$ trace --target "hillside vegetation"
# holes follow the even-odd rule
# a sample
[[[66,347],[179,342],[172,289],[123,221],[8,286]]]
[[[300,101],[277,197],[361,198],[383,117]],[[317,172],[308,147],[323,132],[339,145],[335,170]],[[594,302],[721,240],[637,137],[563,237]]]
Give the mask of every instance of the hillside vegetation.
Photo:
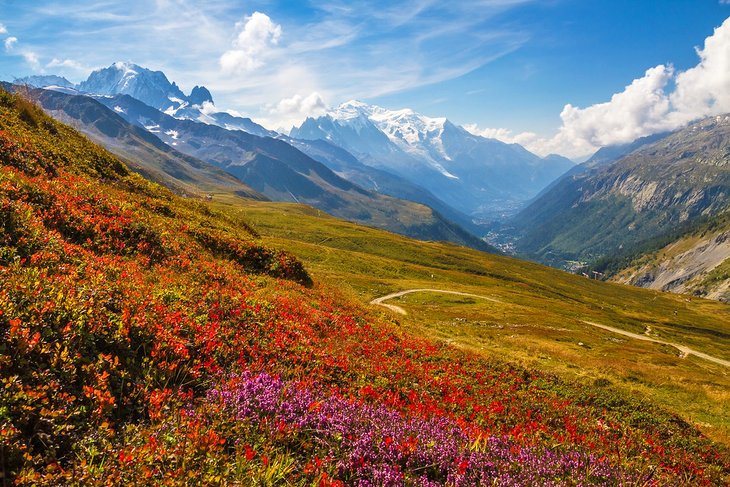
[[[507,306],[504,313],[545,311],[556,302],[577,303],[545,318],[548,322],[591,311],[590,319],[622,318],[629,327],[650,292],[585,281],[536,266],[441,244],[421,243],[321,216],[301,206],[251,202],[219,207],[181,198],[133,174],[120,161],[22,99],[0,91],[0,448],[3,480],[20,485],[221,485],[579,485],[721,485],[730,474],[727,449],[704,436],[691,424],[640,396],[626,396],[605,382],[581,384],[511,362],[511,357],[453,347],[431,336],[416,336],[418,322],[399,323],[362,305],[358,292],[370,295],[417,280],[444,279],[443,284],[486,287]],[[682,318],[666,320],[663,330],[718,355],[726,354],[728,311],[722,304],[702,301],[682,307]],[[648,314],[679,303],[660,295]],[[333,287],[337,276],[352,278],[349,289]],[[274,247],[300,250],[302,261]],[[686,329],[681,325],[696,318],[698,329]],[[282,225],[281,211],[297,217]]]
[[[624,391],[644,394],[682,416],[718,440],[730,443],[730,377],[727,369],[692,357],[682,358],[676,349],[632,341],[592,329],[585,321],[614,326],[639,334],[649,331],[652,337],[686,345],[728,361],[730,318],[728,305],[596,281],[513,258],[490,256],[446,244],[417,242],[320,215],[303,206],[248,202],[242,202],[227,208],[231,215],[245,215],[248,222],[273,245],[284,248],[301,258],[317,281],[331,282],[362,302],[400,290],[432,288],[462,291],[499,300],[499,304],[472,299],[423,294],[407,296],[392,304],[417,303],[419,307],[407,306],[410,315],[396,319],[415,334],[427,336],[492,357],[503,356],[531,368],[550,371],[586,383],[610,381]],[[297,230],[286,223],[296,219]]]

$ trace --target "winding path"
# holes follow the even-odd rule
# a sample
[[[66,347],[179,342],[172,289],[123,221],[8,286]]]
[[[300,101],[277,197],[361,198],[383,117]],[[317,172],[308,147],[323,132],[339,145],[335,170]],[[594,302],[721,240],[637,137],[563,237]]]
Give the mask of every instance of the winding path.
[[[582,321],[586,324],[606,330],[611,332],[629,337],[634,339],[651,342],[659,344],[671,346],[677,349],[685,355],[693,355],[718,364],[730,367],[730,361],[725,360],[711,356],[702,352],[696,351],[683,345],[664,341],[637,334],[620,329],[583,320]]]
[[[503,302],[493,298],[467,293],[462,292],[436,289],[412,289],[393,293],[371,300],[370,304],[381,306],[403,315],[408,314],[404,309],[396,305],[388,304],[384,303],[384,301],[403,296],[408,294],[420,292],[428,292],[473,297],[499,303]]]
[[[617,328],[588,321],[580,320],[585,324],[638,340],[651,342],[659,344],[671,346],[679,350],[684,356],[689,355],[693,355],[714,363],[730,368],[730,361],[725,360],[711,356],[702,352],[696,351],[683,345],[664,341],[633,333]],[[411,289],[393,293],[371,300],[370,304],[381,306],[403,315],[408,314],[404,309],[396,305],[384,303],[385,301],[412,293],[423,292],[428,292],[472,297],[486,300],[494,302],[501,303],[498,299],[474,294],[455,291],[436,289]]]

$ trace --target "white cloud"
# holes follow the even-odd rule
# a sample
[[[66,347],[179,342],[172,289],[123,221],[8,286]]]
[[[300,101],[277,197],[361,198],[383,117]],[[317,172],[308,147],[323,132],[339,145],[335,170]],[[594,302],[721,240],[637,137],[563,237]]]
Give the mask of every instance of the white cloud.
[[[467,124],[462,127],[472,134],[491,139],[495,139],[508,144],[519,144],[525,147],[531,148],[536,143],[541,140],[539,136],[532,132],[523,132],[515,134],[512,130],[504,128],[480,128],[475,124]]]
[[[327,110],[327,105],[320,93],[313,92],[306,96],[295,94],[294,96],[282,99],[277,104],[268,107],[269,116],[261,121],[270,125],[275,123],[279,126],[291,127],[300,123],[307,117],[317,117],[325,114]]]
[[[34,71],[41,71],[42,67],[38,55],[34,52],[26,49],[19,51],[15,49],[19,41],[17,37],[13,36],[9,36],[4,39],[3,43],[5,51],[12,54],[12,53],[17,52]],[[0,24],[0,34],[7,34],[7,28],[2,24]]]
[[[696,50],[701,60],[698,65],[684,72],[678,74],[676,78],[676,88],[671,95],[671,101],[674,108],[681,115],[676,121],[677,123],[702,116],[721,113],[730,111],[730,17],[709,37],[705,41],[704,49]]]
[[[203,102],[203,103],[200,107],[200,111],[205,115],[210,115],[219,111],[215,105],[211,102],[207,100]]]
[[[665,88],[674,75],[673,68],[662,65],[649,69],[642,78],[636,79],[621,92],[613,95],[610,101],[594,105],[583,109],[569,104],[564,107],[561,113],[562,126],[554,137],[548,140],[536,140],[532,142],[532,148],[543,154],[555,152],[572,157],[584,156],[602,146],[630,142],[640,137],[677,127],[668,118],[671,108]]]
[[[245,73],[263,66],[267,52],[277,45],[282,33],[282,29],[280,25],[274,23],[266,14],[259,12],[254,12],[251,16],[247,16],[243,22],[236,23],[236,28],[239,32],[232,44],[233,49],[226,51],[220,58],[220,65],[225,73]]]
[[[67,59],[61,60],[57,58],[53,58],[46,66],[48,68],[68,68],[79,71],[83,71],[85,72],[89,70],[88,68],[84,66],[80,63],[76,61],[71,59]]]
[[[481,128],[476,124],[466,124],[462,127],[469,132],[475,135],[481,136],[486,138],[490,138],[499,140],[504,141],[511,138],[513,133],[511,130],[503,128]]]
[[[31,51],[25,51],[20,53],[28,65],[29,64],[34,71],[42,71],[42,69],[39,58],[37,54]]]
[[[672,66],[661,65],[648,69],[643,77],[636,79],[622,91],[613,95],[609,101],[582,108],[567,103],[560,114],[562,124],[557,134],[550,138],[542,138],[530,133],[513,135],[508,129],[481,129],[475,125],[464,126],[472,133],[509,142],[518,142],[537,154],[544,155],[556,153],[575,158],[586,156],[603,146],[627,143],[644,136],[679,128],[701,117],[730,112],[730,17],[705,40],[704,48],[696,50],[700,60],[696,66],[682,72],[675,72]]]
[[[314,92],[305,97],[297,94],[290,98],[282,99],[277,105],[275,110],[277,113],[288,114],[296,113],[311,116],[317,116],[323,114],[327,108],[323,99],[319,93]]]
[[[18,40],[17,37],[11,37],[13,36],[6,38],[4,41],[4,47],[6,51],[7,52],[11,51]]]

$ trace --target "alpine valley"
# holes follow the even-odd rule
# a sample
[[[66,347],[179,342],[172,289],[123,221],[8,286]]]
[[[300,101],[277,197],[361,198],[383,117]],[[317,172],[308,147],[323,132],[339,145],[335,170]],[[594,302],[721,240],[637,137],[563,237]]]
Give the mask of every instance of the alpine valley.
[[[234,25],[237,35],[217,62],[230,78],[185,83],[184,66],[217,39],[212,15],[228,12],[225,2],[152,2],[132,32],[144,40],[181,23],[190,37],[206,28],[196,47],[179,38],[179,85],[161,71],[122,61],[93,71],[75,60],[30,50],[33,35],[10,36],[23,23],[12,18],[0,26],[6,54],[34,66],[32,75],[0,83],[0,475],[3,486],[197,485],[358,487],[581,486],[730,486],[730,116],[716,111],[674,121],[694,71],[653,68],[608,102],[583,109],[565,105],[560,136],[589,133],[591,153],[574,161],[545,149],[528,133],[513,137],[401,108],[347,99],[364,92],[354,90],[331,106],[305,107],[292,130],[272,130],[265,120],[215,105],[240,84],[250,87],[289,49],[297,54],[270,81],[311,83],[301,66],[316,53],[329,55],[360,35],[370,42],[361,59],[380,55],[387,38],[378,29],[393,22],[417,40],[451,62],[473,51],[442,50],[441,40],[473,25],[441,21],[472,3],[438,4],[438,19],[419,35],[412,22],[436,7],[427,1],[394,19],[391,7],[379,9],[374,22],[348,2],[321,5],[298,32],[257,11]],[[647,129],[618,125],[631,136],[606,137],[611,115],[598,127],[583,127],[615,103],[628,113],[657,100],[658,109],[635,118],[645,121],[665,107],[670,115]],[[382,90],[392,95],[408,77],[425,93],[443,77],[469,77],[490,63],[483,60],[460,70],[422,68],[416,76],[409,58]],[[44,5],[31,13],[56,19],[72,8],[75,27],[89,21],[124,23],[127,14],[102,2],[71,6]],[[530,2],[478,2],[491,18],[535,8]],[[522,46],[510,32],[481,32],[469,42],[510,38],[495,63]],[[185,14],[171,23],[148,24],[147,13],[173,6]],[[702,70],[723,74],[728,63],[712,64],[713,43],[700,52]],[[328,59],[319,76],[337,78],[340,65]],[[532,79],[533,62],[525,61],[513,78]],[[270,113],[296,102],[306,106],[299,95],[266,108]],[[121,46],[121,33],[110,27],[99,31]],[[87,78],[77,84],[59,75],[75,70]],[[475,133],[534,143],[527,148]],[[35,38],[57,32],[50,19]],[[562,2],[541,2],[545,12]],[[151,55],[167,46],[145,46]]]

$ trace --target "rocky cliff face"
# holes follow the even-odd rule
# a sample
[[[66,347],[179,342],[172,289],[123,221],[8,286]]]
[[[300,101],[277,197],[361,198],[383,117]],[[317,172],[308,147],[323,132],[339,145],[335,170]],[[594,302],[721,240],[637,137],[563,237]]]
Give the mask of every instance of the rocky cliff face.
[[[656,143],[635,151],[606,169],[602,179],[594,180],[595,191],[586,196],[585,200],[600,198],[612,194],[619,194],[630,199],[635,211],[659,210],[679,205],[684,206],[687,210],[681,213],[682,219],[686,219],[694,213],[715,213],[727,207],[730,195],[730,134],[730,115],[706,119]]]
[[[652,289],[680,293],[687,293],[722,301],[730,302],[730,230],[718,230],[702,236],[691,235],[670,244],[659,251],[643,258],[638,262],[615,276],[614,281]]]

